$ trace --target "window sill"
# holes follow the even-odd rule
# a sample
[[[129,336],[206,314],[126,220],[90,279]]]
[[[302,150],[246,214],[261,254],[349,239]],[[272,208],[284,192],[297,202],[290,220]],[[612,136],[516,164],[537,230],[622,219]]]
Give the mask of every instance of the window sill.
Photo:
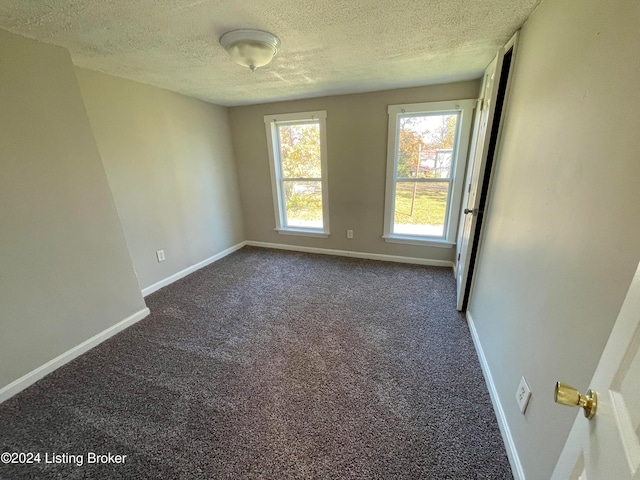
[[[394,243],[412,245],[424,246],[442,248],[451,248],[456,244],[442,239],[432,239],[419,237],[405,236],[395,236],[397,235],[386,236],[386,235],[382,237],[387,243]]]
[[[323,232],[315,230],[299,229],[279,229],[275,229],[279,234],[286,235],[303,236],[321,238],[328,238],[330,234],[329,232]]]

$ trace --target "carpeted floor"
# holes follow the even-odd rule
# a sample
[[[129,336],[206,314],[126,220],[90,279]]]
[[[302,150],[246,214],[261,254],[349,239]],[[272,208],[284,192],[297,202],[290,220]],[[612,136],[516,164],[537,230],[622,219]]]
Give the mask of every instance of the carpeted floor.
[[[449,269],[389,263],[246,247],[146,298],[152,315],[65,366],[0,406],[0,452],[41,452],[41,462],[28,465],[0,465],[0,478],[239,479],[508,479],[513,478],[466,322],[455,310],[455,282]],[[87,464],[88,452],[128,455],[123,464]],[[78,455],[83,463],[45,463],[45,453],[52,461],[54,453]]]

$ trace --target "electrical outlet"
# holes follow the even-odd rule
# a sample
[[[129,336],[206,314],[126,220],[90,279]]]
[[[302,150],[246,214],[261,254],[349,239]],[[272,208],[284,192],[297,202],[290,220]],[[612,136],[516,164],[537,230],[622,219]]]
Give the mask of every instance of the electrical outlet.
[[[531,395],[531,391],[524,377],[522,377],[516,393],[516,399],[520,409],[521,413],[525,414]]]
[[[156,253],[158,262],[161,262],[165,260],[165,254],[164,250],[158,250]]]
[[[347,230],[346,233],[348,239],[353,239],[353,230]]]

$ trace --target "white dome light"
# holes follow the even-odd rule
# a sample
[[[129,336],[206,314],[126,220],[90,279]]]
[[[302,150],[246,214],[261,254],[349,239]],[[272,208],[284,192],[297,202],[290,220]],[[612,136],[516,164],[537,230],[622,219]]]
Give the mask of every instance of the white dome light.
[[[247,67],[252,71],[269,63],[277,52],[280,46],[280,40],[274,35],[268,32],[258,30],[244,29],[228,31],[220,37],[219,41],[222,46],[228,53],[233,61],[239,65]]]

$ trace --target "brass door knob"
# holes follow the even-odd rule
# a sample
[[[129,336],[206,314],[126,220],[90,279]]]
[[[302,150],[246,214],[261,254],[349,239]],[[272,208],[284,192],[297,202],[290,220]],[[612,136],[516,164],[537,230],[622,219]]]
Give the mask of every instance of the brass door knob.
[[[591,419],[595,416],[597,407],[597,392],[590,390],[587,391],[586,395],[582,395],[578,390],[566,384],[560,382],[556,382],[554,394],[554,401],[559,404],[572,407],[577,406],[583,408],[585,417]]]

